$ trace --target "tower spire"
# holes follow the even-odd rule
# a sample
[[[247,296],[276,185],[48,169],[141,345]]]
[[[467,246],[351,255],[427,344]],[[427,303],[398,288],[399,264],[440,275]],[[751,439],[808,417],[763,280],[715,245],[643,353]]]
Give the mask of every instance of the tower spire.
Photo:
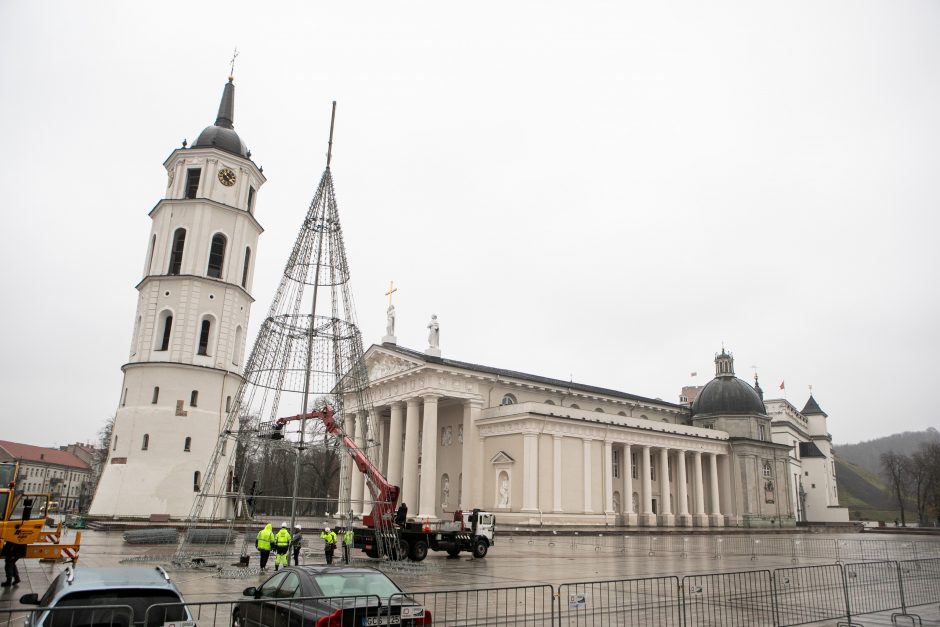
[[[234,91],[233,76],[229,76],[229,80],[224,87],[215,125],[221,127],[229,129],[233,129],[234,109]]]

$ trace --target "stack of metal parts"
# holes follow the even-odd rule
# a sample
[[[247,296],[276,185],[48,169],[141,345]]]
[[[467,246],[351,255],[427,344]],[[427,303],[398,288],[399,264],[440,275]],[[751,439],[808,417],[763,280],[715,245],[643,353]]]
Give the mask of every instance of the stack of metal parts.
[[[176,528],[149,528],[147,529],[128,530],[123,535],[124,542],[130,544],[176,544],[178,539],[178,534]]]
[[[291,531],[299,517],[328,516],[334,526],[352,526],[352,510],[369,511],[365,504],[350,503],[350,486],[354,466],[340,443],[330,436],[319,419],[306,417],[330,404],[340,426],[353,438],[346,416],[365,416],[363,437],[357,429],[357,444],[373,462],[377,461],[380,433],[369,393],[362,339],[355,313],[347,261],[330,166],[333,126],[332,118],[327,164],[285,266],[282,277],[245,366],[244,379],[226,417],[219,440],[187,521],[193,530],[210,521],[229,521],[230,528],[237,524],[247,527],[239,556],[254,554],[256,533],[271,522],[276,532],[281,520],[288,520]],[[301,461],[317,454],[341,459],[338,494],[328,495],[323,485],[318,498],[302,492]],[[262,489],[265,474],[272,475],[273,459],[293,459],[293,479],[282,469],[275,478],[284,489],[276,495],[271,488]],[[391,520],[380,520],[382,536],[393,538],[377,548],[382,558],[398,553],[397,534]],[[178,547],[173,561],[179,565],[191,563],[200,553],[188,532]],[[291,416],[298,419],[278,425],[278,419]]]

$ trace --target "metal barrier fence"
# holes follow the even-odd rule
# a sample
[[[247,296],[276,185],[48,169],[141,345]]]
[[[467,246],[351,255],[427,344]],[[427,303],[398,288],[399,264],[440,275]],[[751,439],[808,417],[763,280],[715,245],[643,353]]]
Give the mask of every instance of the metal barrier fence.
[[[388,601],[393,604],[402,597],[411,598],[429,612],[434,625],[464,626],[469,625],[528,625],[537,626],[554,624],[554,591],[551,585],[465,590],[451,590],[395,595]]]
[[[680,589],[677,576],[626,580],[572,583],[559,585],[557,619],[556,625],[571,626],[598,626],[611,625],[644,627],[648,625],[659,625],[665,627],[679,627],[681,623]]]
[[[12,609],[0,610],[0,627],[42,624],[46,627],[77,627],[82,624],[106,627],[158,626],[190,620],[199,626],[261,624],[273,627],[287,627],[292,624],[315,624],[320,618],[332,616],[331,625],[424,625],[429,620],[434,625],[551,625],[586,627],[606,625],[629,626],[695,627],[708,625],[786,627],[828,621],[851,621],[860,615],[893,612],[892,619],[902,616],[919,623],[921,618],[910,609],[930,604],[940,604],[940,558],[913,560],[847,563],[697,575],[566,583],[556,589],[549,585],[436,591],[394,594],[389,597],[348,593],[341,596],[294,598],[297,588],[283,589],[287,584],[264,591],[266,598],[256,599],[247,596],[236,600],[152,605],[144,612],[136,605]]]
[[[685,626],[706,626],[719,625],[730,627],[757,627],[774,625],[774,605],[771,572],[767,570],[685,576],[682,581],[683,613]]]

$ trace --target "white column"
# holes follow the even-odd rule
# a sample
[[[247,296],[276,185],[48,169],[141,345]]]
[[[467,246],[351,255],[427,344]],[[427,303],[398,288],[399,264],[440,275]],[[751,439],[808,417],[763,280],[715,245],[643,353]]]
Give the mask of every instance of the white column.
[[[527,512],[538,512],[538,469],[539,465],[538,454],[538,433],[525,433],[523,436],[523,442],[524,446],[523,453],[524,458],[523,463],[523,504],[522,511]]]
[[[624,505],[624,524],[632,526],[637,524],[637,514],[634,510],[633,501],[632,456],[631,445],[625,444],[623,448],[623,452],[624,462],[623,466],[624,470],[623,474],[624,478],[623,485],[623,489],[624,495],[622,500]]]
[[[419,510],[419,517],[432,520],[437,519],[438,499],[439,501],[437,473],[438,422],[437,416],[438,404],[438,396],[429,395],[424,397],[423,433],[421,459],[421,480]]]
[[[363,512],[363,475],[353,463],[353,470],[351,474],[351,506],[354,516],[360,517]],[[347,425],[351,422],[354,424],[354,442],[361,449],[363,445],[363,433],[365,421],[361,414],[349,413],[347,416]]]
[[[371,439],[375,440],[377,436],[373,433],[370,427],[370,418],[367,410],[359,413],[357,424],[357,429],[360,422],[362,423],[361,449],[366,452],[373,464],[377,463],[377,451],[374,443],[370,444],[367,440]],[[363,514],[370,512],[372,508],[373,504],[371,496],[371,492],[368,487],[367,479],[364,473],[359,472],[360,480],[362,484],[362,498],[363,502],[362,509]]]
[[[604,476],[604,511],[606,515],[613,515],[613,475],[612,452],[612,441],[608,440],[604,440],[603,445],[604,464],[603,468]]]
[[[687,476],[686,461],[686,450],[678,450],[676,457],[676,471],[675,475],[677,499],[677,526],[692,526],[692,520],[688,506]]]
[[[402,472],[402,487],[401,502],[408,506],[411,516],[415,515],[418,510],[418,496],[417,492],[418,480],[418,446],[419,424],[419,398],[409,398],[406,402],[405,445]]]
[[[558,435],[553,435],[553,512],[562,512],[562,488],[561,484],[562,478],[562,436]]]
[[[710,489],[711,513],[709,520],[709,525],[713,527],[724,526],[724,517],[721,513],[719,493],[719,486],[717,456],[715,453],[709,453],[709,460]]]
[[[584,503],[583,508],[584,514],[593,513],[592,502],[591,445],[592,440],[585,438],[583,440],[583,499]]]
[[[400,402],[395,402],[391,404],[391,412],[389,430],[387,479],[390,484],[401,487],[402,483],[402,437],[404,432],[403,417],[404,404]]]
[[[646,526],[655,526],[656,523],[655,516],[652,511],[652,488],[650,450],[650,446],[641,446],[641,475],[642,493],[641,497],[642,501],[639,520],[641,525]]]
[[[478,507],[482,507],[482,480],[483,466],[479,465],[479,459],[482,449],[476,425],[481,415],[482,409],[482,399],[469,399],[463,402],[463,437],[461,470],[462,474],[461,501],[460,509],[465,511]]]
[[[668,449],[664,447],[659,450],[658,456],[660,463],[660,499],[661,507],[658,521],[660,526],[674,526],[675,520],[672,511],[670,500],[670,493],[669,470]]]
[[[708,526],[708,518],[705,512],[703,476],[701,454],[700,450],[693,453],[693,470],[694,500],[693,523],[696,526]]]

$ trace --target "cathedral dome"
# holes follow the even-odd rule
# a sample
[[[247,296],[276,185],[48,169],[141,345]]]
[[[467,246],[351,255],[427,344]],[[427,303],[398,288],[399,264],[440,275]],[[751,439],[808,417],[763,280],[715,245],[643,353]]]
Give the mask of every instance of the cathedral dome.
[[[234,107],[234,85],[231,77],[223,89],[223,95],[220,104],[217,118],[214,124],[205,128],[201,133],[192,147],[197,148],[217,148],[248,159],[248,149],[235,130],[233,125]]]
[[[744,381],[734,376],[732,356],[723,351],[716,358],[716,377],[700,391],[692,406],[692,415],[709,414],[765,414],[766,410],[760,395],[753,387]]]

